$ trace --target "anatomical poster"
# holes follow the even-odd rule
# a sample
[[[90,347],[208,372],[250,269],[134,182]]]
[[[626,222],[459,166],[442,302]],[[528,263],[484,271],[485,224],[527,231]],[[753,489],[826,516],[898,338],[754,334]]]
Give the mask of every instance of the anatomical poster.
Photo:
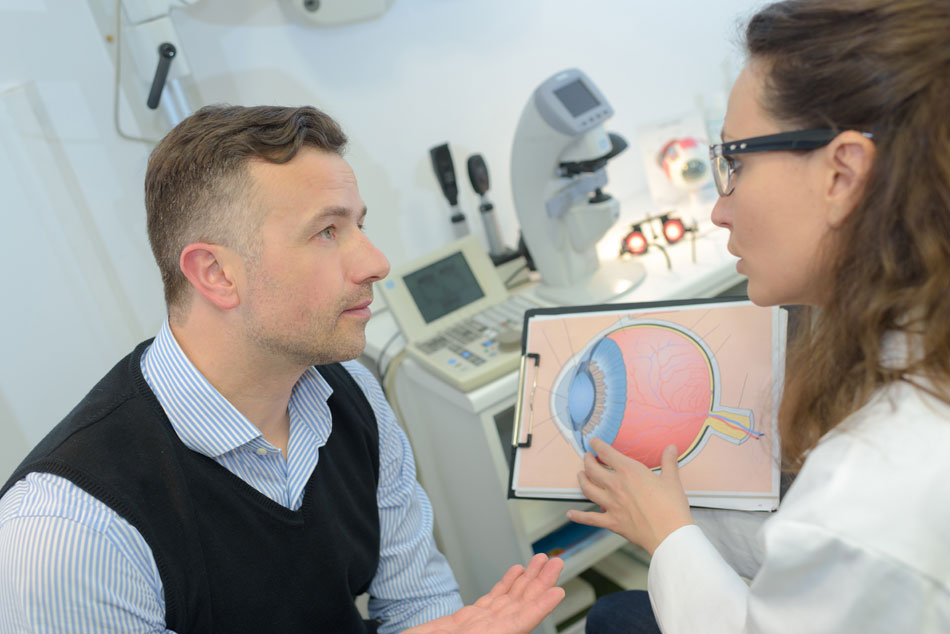
[[[510,497],[584,500],[576,479],[585,453],[591,452],[590,440],[596,437],[654,470],[659,470],[661,453],[671,444],[676,446],[681,479],[692,505],[747,510],[774,510],[779,500],[779,448],[776,419],[783,377],[787,315],[783,309],[758,307],[746,300],[717,299],[529,310],[525,318],[524,352],[514,432]]]

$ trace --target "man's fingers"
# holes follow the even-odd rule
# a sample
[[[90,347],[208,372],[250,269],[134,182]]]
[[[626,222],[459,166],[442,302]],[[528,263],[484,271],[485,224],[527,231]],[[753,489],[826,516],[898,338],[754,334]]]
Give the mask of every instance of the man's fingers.
[[[555,608],[565,595],[563,589],[556,586],[557,580],[564,565],[563,560],[539,554],[531,558],[526,567],[517,565],[510,568],[489,594],[483,596],[471,606],[465,607],[449,617],[452,623],[451,631],[471,633],[512,634],[532,631]],[[430,623],[436,628],[442,625],[439,619]]]
[[[558,557],[552,557],[546,562],[538,576],[539,580],[549,585],[555,585],[559,576],[563,569],[565,564],[564,560]]]
[[[493,598],[509,593],[516,580],[520,578],[525,570],[521,564],[510,567],[500,581],[496,583],[488,594],[484,595],[477,600],[474,605],[481,606],[491,602]]]
[[[545,616],[553,610],[564,598],[566,594],[564,589],[560,587],[554,587],[547,590],[539,599],[536,604],[541,610]]]
[[[540,553],[533,556],[529,562],[525,572],[525,577],[533,578],[538,576],[542,570],[547,564],[549,560],[548,556],[542,553]]]
[[[522,632],[528,632],[534,630],[548,614],[550,614],[565,596],[565,591],[559,587],[555,587],[547,590],[539,597],[525,606],[515,617],[517,631]]]
[[[564,566],[564,561],[558,557],[550,558],[545,557],[545,560],[537,575],[529,584],[525,590],[524,597],[529,600],[533,600],[537,597],[556,585],[559,576]]]
[[[549,560],[546,554],[540,553],[533,556],[523,574],[516,578],[507,594],[514,598],[519,598],[526,595],[529,584],[536,579],[546,564]]]

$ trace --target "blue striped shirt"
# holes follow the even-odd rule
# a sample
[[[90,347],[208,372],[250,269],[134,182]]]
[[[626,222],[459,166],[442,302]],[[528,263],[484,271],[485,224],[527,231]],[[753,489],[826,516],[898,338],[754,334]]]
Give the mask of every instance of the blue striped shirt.
[[[0,632],[95,632],[99,633],[166,632],[163,588],[153,555],[140,533],[110,508],[62,477],[34,472],[14,485],[0,500]],[[142,372],[184,445],[211,458],[268,497],[294,511],[301,506],[304,487],[333,428],[327,400],[332,390],[313,367],[303,374],[293,390],[289,404],[290,426],[287,459],[202,376],[179,347],[166,321],[142,359]],[[343,364],[363,390],[376,415],[379,433],[380,470],[377,494],[381,535],[379,567],[368,591],[370,616],[381,619],[380,634],[397,632],[462,608],[454,577],[432,538],[433,516],[430,503],[416,480],[411,448],[373,376],[355,361]]]

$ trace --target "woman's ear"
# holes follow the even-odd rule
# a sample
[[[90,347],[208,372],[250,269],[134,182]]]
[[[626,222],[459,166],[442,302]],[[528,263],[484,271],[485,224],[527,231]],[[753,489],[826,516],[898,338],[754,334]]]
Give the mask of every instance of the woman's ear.
[[[860,200],[865,188],[873,163],[875,152],[874,143],[862,133],[852,130],[841,132],[825,149],[825,159],[828,176],[825,194],[827,204],[828,224],[836,228],[843,224]]]
[[[228,310],[236,307],[241,303],[234,277],[234,270],[236,254],[227,248],[220,245],[201,243],[194,243],[186,246],[182,251],[180,257],[180,268],[193,287],[207,300],[221,310]]]

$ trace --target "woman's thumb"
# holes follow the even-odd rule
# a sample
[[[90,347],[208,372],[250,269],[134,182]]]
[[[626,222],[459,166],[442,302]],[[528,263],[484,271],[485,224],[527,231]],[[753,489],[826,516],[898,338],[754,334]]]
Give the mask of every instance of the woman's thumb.
[[[678,482],[679,481],[678,466],[678,450],[676,445],[671,444],[664,449],[661,458],[661,475],[672,478]]]

